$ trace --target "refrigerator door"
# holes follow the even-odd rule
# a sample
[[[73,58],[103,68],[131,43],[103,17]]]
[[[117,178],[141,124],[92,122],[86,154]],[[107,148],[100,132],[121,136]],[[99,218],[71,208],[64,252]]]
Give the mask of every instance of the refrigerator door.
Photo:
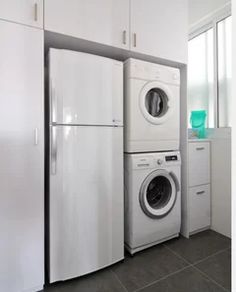
[[[102,57],[84,53],[65,50],[50,49],[49,54],[49,60],[50,92],[49,92],[51,107],[50,119],[51,123],[62,124],[89,125],[112,125],[123,126],[123,63],[118,61]]]
[[[123,251],[123,171],[123,128],[116,127],[51,126],[50,185],[50,282],[68,279],[86,274],[112,264],[124,258]]]

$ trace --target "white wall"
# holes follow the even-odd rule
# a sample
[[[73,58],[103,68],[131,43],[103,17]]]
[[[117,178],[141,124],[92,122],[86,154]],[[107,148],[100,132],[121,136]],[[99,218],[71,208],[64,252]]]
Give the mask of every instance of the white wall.
[[[212,229],[226,236],[231,237],[231,128],[220,128],[218,129],[214,129],[210,135],[211,141],[211,206],[212,218],[211,225]]]
[[[230,0],[189,0],[189,25],[190,27],[194,25],[198,22],[202,20],[204,18],[210,16],[210,15],[215,13],[219,10],[223,8],[223,7],[231,2]]]
[[[232,175],[232,236],[233,242],[232,247],[232,256],[233,260],[232,271],[232,275],[236,275],[236,115],[233,115],[232,120]],[[236,50],[236,33],[235,35],[236,27],[236,0],[233,0],[232,3],[233,28],[233,50],[231,51],[235,52]],[[236,97],[236,54],[233,54],[233,67],[232,65],[233,71],[232,89],[233,91],[232,96]],[[236,291],[236,277],[232,277],[233,284],[232,287],[232,291]],[[235,112],[236,106],[236,98],[232,98],[232,107]]]

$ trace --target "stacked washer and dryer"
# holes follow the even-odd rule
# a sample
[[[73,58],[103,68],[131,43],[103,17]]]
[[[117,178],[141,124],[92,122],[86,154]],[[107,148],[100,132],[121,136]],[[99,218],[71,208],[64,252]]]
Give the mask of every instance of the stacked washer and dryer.
[[[180,231],[181,219],[181,188],[180,184],[181,174],[181,160],[179,151],[180,129],[180,73],[178,69],[174,68],[133,59],[128,59],[125,63],[125,136],[125,245],[128,251],[133,254],[141,250],[167,240],[178,236]]]

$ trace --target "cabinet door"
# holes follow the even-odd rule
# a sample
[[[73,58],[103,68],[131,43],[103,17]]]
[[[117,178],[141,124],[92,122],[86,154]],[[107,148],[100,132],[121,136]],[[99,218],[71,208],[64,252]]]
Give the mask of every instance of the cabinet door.
[[[210,185],[206,185],[202,186],[196,187],[189,189],[190,213],[190,232],[193,232],[210,226],[211,222],[210,221],[211,216],[210,199]]]
[[[14,22],[42,28],[43,26],[43,0],[0,0],[0,18],[6,20],[8,20]]]
[[[68,1],[62,0],[47,0],[45,3],[45,29],[51,31],[79,38],[104,44],[122,48],[129,48],[128,38],[129,30],[129,1],[127,0],[81,0],[72,0]]]
[[[42,30],[0,20],[0,37],[1,41],[0,50],[0,115],[1,119],[0,126],[0,230],[1,237],[0,242],[0,291],[14,292],[19,291],[38,291],[42,288],[44,281],[44,161],[43,90],[43,34]]]
[[[190,142],[189,145],[189,186],[191,187],[210,183],[210,144],[207,142],[200,142],[196,143]]]
[[[153,56],[182,63],[187,63],[187,54],[188,22],[187,9],[188,7],[187,0],[145,0],[147,1],[139,0],[131,0],[130,10],[131,8],[131,41],[130,39],[131,47],[131,51],[137,52]]]

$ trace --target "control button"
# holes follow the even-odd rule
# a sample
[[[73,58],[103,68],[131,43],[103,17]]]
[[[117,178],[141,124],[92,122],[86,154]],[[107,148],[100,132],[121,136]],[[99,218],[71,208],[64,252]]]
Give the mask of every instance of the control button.
[[[174,74],[173,77],[174,80],[178,80],[179,78],[178,74]]]
[[[158,69],[155,73],[156,78],[160,78],[160,71]]]
[[[158,159],[157,162],[158,165],[162,165],[163,161],[162,159]]]

